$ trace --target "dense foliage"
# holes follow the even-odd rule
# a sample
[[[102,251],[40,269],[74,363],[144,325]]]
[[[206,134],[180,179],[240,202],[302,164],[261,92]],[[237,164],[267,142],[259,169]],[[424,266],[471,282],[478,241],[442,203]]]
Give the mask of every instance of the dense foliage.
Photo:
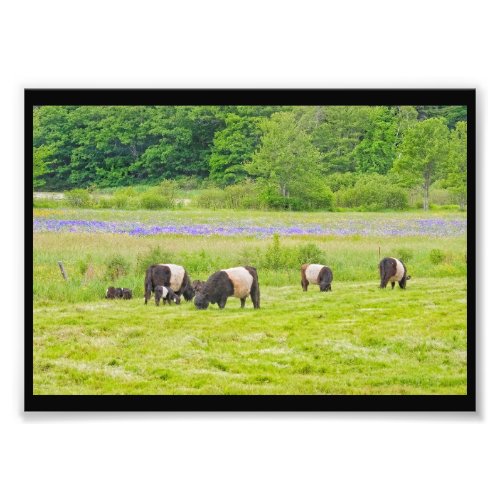
[[[44,106],[33,108],[33,176],[35,188],[51,191],[80,190],[73,194],[74,206],[84,206],[90,199],[80,191],[141,185],[162,185],[156,191],[144,192],[138,206],[156,208],[176,206],[174,189],[210,188],[198,198],[201,207],[270,208],[301,210],[337,208],[400,209],[407,207],[409,191],[418,189],[423,194],[423,208],[428,209],[431,184],[444,188],[463,209],[466,203],[467,153],[467,116],[465,106],[110,106]],[[126,191],[114,195],[117,202]],[[165,179],[176,184],[161,184]]]

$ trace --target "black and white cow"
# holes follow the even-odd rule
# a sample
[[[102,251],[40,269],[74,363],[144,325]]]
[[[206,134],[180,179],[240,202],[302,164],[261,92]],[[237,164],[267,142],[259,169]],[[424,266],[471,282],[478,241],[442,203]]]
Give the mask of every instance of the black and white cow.
[[[386,257],[379,262],[380,281],[380,288],[386,288],[388,282],[391,282],[392,289],[394,289],[395,283],[399,283],[400,288],[405,289],[406,287],[406,282],[411,279],[411,276],[407,275],[407,270],[403,262],[395,258],[388,258]]]
[[[186,301],[192,300],[195,294],[188,275],[183,266],[172,264],[157,264],[151,266],[147,269],[144,283],[145,289],[144,297],[146,305],[152,293],[156,286],[163,286],[171,288],[173,292],[180,296],[183,295]]]
[[[331,291],[331,283],[333,280],[333,274],[330,268],[324,265],[318,264],[303,264],[301,267],[301,282],[303,291],[306,292],[309,284],[318,284],[321,292]]]
[[[123,296],[123,290],[122,288],[108,287],[105,294],[105,298],[109,299],[122,298]]]
[[[241,266],[219,271],[210,276],[200,291],[196,295],[194,301],[196,308],[201,309],[207,309],[210,303],[213,304],[217,303],[220,309],[224,309],[228,297],[233,296],[239,298],[241,302],[241,308],[245,307],[246,298],[250,296],[255,309],[260,308],[260,292],[256,268],[249,266]]]
[[[105,297],[108,299],[122,298],[127,300],[132,298],[132,292],[130,289],[126,288],[112,287],[108,287],[106,291]]]
[[[180,297],[169,287],[161,286],[159,285],[155,287],[154,293],[156,306],[159,306],[160,299],[163,299],[164,306],[167,300],[170,306],[173,300],[178,306],[180,303]]]

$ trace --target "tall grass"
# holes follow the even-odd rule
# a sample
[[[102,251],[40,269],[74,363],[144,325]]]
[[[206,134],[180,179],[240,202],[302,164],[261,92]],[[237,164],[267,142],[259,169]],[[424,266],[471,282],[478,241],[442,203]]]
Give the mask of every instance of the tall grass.
[[[424,239],[415,237],[378,239],[373,237],[322,237],[302,236],[261,240],[249,237],[233,237],[174,236],[162,235],[137,238],[124,234],[35,233],[34,238],[34,300],[52,300],[73,302],[95,300],[101,297],[106,287],[111,285],[131,288],[137,297],[143,294],[144,272],[148,265],[163,262],[178,263],[186,268],[192,279],[204,279],[217,270],[239,265],[252,265],[258,268],[259,278],[263,286],[280,286],[300,284],[300,264],[307,262],[324,263],[332,268],[335,282],[366,281],[378,282],[379,245],[381,256],[395,256],[403,259],[415,283],[420,277],[431,278],[466,276],[465,238]],[[63,261],[70,280],[64,283],[57,265],[58,259]],[[114,276],[108,272],[113,262],[120,265],[124,272],[119,272]],[[93,272],[86,273],[89,266]]]

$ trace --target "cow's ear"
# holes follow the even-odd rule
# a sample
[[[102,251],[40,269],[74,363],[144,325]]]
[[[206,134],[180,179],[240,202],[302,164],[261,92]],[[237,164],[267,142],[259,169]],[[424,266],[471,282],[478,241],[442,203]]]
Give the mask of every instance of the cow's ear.
[[[406,277],[406,280],[410,280],[411,278],[411,276],[410,275]]]

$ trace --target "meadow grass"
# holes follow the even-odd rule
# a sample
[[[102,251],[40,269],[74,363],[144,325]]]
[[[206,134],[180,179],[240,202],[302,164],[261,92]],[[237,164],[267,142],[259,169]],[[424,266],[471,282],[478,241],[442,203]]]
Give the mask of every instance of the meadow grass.
[[[177,306],[145,306],[142,299],[34,305],[34,390],[36,394],[466,394],[466,282],[461,278],[423,278],[410,282],[406,290],[378,289],[375,282],[335,283],[331,293],[320,293],[315,286],[306,294],[297,286],[263,287],[261,293],[262,309],[254,310],[249,303],[242,311],[238,299],[229,299],[226,309],[220,311],[215,305],[204,311],[197,311],[191,302]]]
[[[239,236],[166,234],[135,236],[129,234],[52,232],[34,232],[33,289],[34,325],[34,389],[36,394],[465,394],[466,386],[466,236],[462,234],[441,237],[365,235],[309,235],[280,237],[278,247],[273,246],[273,239],[244,235]],[[262,310],[253,310],[249,299],[245,310],[239,310],[239,300],[230,298],[224,311],[212,306],[206,311],[197,311],[191,303],[168,307],[143,304],[144,263],[157,249],[166,260],[184,265],[193,279],[205,279],[216,270],[237,265],[256,265],[260,277]],[[388,214],[277,213],[252,211],[191,210],[135,211],[132,218],[141,222],[226,224],[246,217],[253,225],[341,223],[345,220],[370,220],[383,225],[385,218],[402,218],[406,221],[433,215],[420,213]],[[314,285],[307,294],[301,291],[297,248],[314,243],[334,272],[333,293],[320,293]],[[377,289],[379,256],[403,256],[411,278],[407,290]],[[131,220],[131,211],[34,209],[36,217],[88,220]],[[135,297],[130,301],[104,300],[105,287],[112,285],[131,288]],[[125,262],[124,275],[111,279],[109,275],[110,261]],[[69,280],[64,282],[56,262],[63,261]],[[465,218],[462,213],[445,213],[438,218]]]

